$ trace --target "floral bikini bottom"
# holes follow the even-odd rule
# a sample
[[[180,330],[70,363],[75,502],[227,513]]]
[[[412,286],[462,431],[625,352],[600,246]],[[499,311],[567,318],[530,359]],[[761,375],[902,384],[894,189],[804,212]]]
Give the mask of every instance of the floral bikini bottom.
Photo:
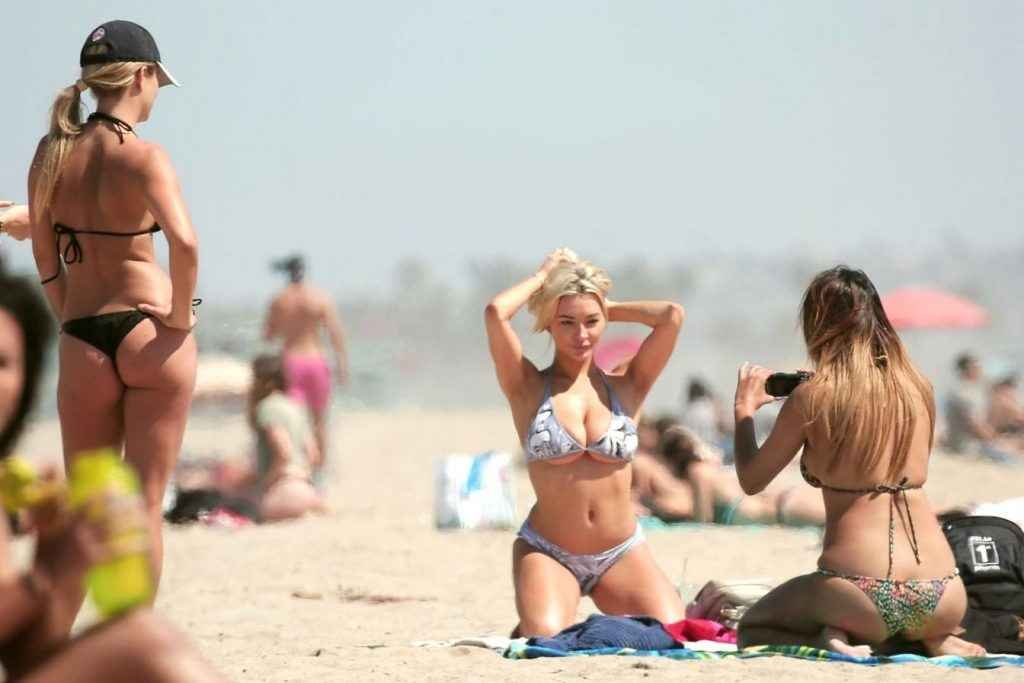
[[[921,488],[921,484],[909,484],[906,476],[896,485],[881,484],[863,488],[849,488],[833,486],[825,483],[811,473],[801,456],[800,464],[801,474],[807,483],[816,488],[843,493],[861,495],[889,495],[888,560],[887,578],[881,578],[844,574],[820,568],[816,572],[822,576],[842,578],[854,584],[868,597],[875,606],[887,627],[889,636],[919,629],[937,608],[949,582],[960,575],[956,567],[951,573],[943,578],[897,580],[892,578],[895,549],[895,520],[898,515],[909,532],[909,542],[917,564],[921,564],[917,539],[906,491]],[[898,501],[901,497],[904,505],[901,511]]]
[[[824,576],[842,578],[856,585],[871,601],[875,606],[887,627],[889,636],[920,629],[931,615],[935,612],[949,582],[959,575],[959,570],[955,568],[952,573],[944,577],[936,579],[918,579],[900,580],[843,574],[824,569],[818,569],[817,573]]]

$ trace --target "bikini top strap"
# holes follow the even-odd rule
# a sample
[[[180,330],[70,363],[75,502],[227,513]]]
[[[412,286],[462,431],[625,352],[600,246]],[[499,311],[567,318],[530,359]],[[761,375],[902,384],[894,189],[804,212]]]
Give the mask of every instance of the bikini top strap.
[[[58,223],[54,225],[56,251],[59,259],[68,264],[81,262],[83,258],[83,254],[81,246],[76,235],[78,231]],[[66,235],[68,238],[67,245],[61,250],[61,238]]]
[[[133,237],[160,232],[163,229],[156,223],[149,228],[131,232],[124,232],[89,229],[81,229],[71,228],[62,224],[58,223],[54,225],[54,230],[58,235],[63,234],[72,235],[81,234],[105,236],[116,237]]]
[[[81,245],[76,235],[83,234],[114,237],[132,237],[155,233],[161,231],[161,227],[156,223],[148,229],[132,232],[118,232],[102,230],[82,229],[72,228],[60,223],[54,223],[54,230],[56,237],[56,251],[59,259],[63,260],[65,264],[81,263],[84,257]],[[59,277],[59,272],[53,276],[41,282],[45,284]],[[64,235],[69,239],[62,250],[61,246],[61,240]]]
[[[907,484],[908,477],[904,477],[897,485],[878,484],[872,487],[858,488],[845,488],[826,484],[809,472],[802,456],[800,462],[801,473],[806,482],[813,487],[836,492],[859,494],[875,493],[880,494],[890,494],[894,496],[899,493],[922,488],[922,484]]]
[[[88,121],[101,120],[111,124],[121,143],[123,144],[125,134],[132,134],[138,136],[131,125],[121,119],[104,112],[97,111],[92,113],[88,117]]]
[[[607,392],[612,413],[615,414],[622,414],[623,412],[622,407],[606,375],[603,371],[599,371],[602,381]]]

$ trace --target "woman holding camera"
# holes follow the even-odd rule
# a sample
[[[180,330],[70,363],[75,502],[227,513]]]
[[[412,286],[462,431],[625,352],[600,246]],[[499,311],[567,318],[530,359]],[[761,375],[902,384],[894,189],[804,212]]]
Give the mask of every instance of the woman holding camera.
[[[758,448],[754,430],[754,411],[775,399],[765,391],[769,370],[747,363],[740,368],[735,400],[735,460],[740,483],[749,495],[762,490],[802,449],[801,472],[808,483],[822,490],[826,511],[826,531],[817,570],[782,584],[751,608],[739,625],[739,645],[784,644],[817,646],[856,656],[867,656],[871,648],[894,636],[920,642],[930,654],[981,654],[981,649],[954,636],[966,609],[966,594],[951,551],[922,486],[926,481],[936,415],[932,387],[915,367],[886,315],[875,287],[862,271],[840,266],[816,275],[802,301],[801,321],[808,354],[816,372],[788,397],[767,440]]]

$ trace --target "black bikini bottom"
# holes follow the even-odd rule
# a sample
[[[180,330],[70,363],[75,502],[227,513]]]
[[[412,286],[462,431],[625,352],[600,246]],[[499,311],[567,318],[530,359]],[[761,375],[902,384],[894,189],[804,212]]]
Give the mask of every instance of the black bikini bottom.
[[[62,331],[96,348],[106,354],[116,365],[116,352],[123,339],[141,322],[150,316],[138,310],[121,311],[70,320],[63,323]]]

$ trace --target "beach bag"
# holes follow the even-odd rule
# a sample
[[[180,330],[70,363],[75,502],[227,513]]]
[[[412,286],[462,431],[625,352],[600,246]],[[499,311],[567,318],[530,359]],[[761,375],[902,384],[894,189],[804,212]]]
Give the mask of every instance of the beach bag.
[[[969,605],[977,609],[1006,612],[1024,616],[1024,531],[1014,523],[1004,518],[991,516],[967,516],[945,522],[942,528],[952,548],[957,566],[967,590]]]
[[[511,457],[505,452],[489,451],[475,455],[456,454],[444,456],[438,459],[435,470],[435,526],[440,529],[513,529],[516,520],[515,499],[512,482]]]
[[[745,579],[743,580],[721,581],[711,580],[702,587],[692,602],[686,606],[685,615],[687,619],[703,619],[717,622],[733,629],[737,628],[739,622],[745,612],[772,589],[773,585],[764,579]]]
[[[943,522],[942,528],[950,544],[968,596],[968,608],[962,624],[966,631],[963,637],[969,641],[981,644],[990,652],[1013,654],[1024,654],[1024,553],[1024,531],[1010,520],[993,516],[967,516]]]
[[[228,510],[233,514],[254,521],[259,519],[258,507],[245,499],[228,497],[214,489],[183,489],[176,491],[173,505],[164,512],[164,520],[174,524],[185,524],[200,521],[207,515],[218,510]]]

